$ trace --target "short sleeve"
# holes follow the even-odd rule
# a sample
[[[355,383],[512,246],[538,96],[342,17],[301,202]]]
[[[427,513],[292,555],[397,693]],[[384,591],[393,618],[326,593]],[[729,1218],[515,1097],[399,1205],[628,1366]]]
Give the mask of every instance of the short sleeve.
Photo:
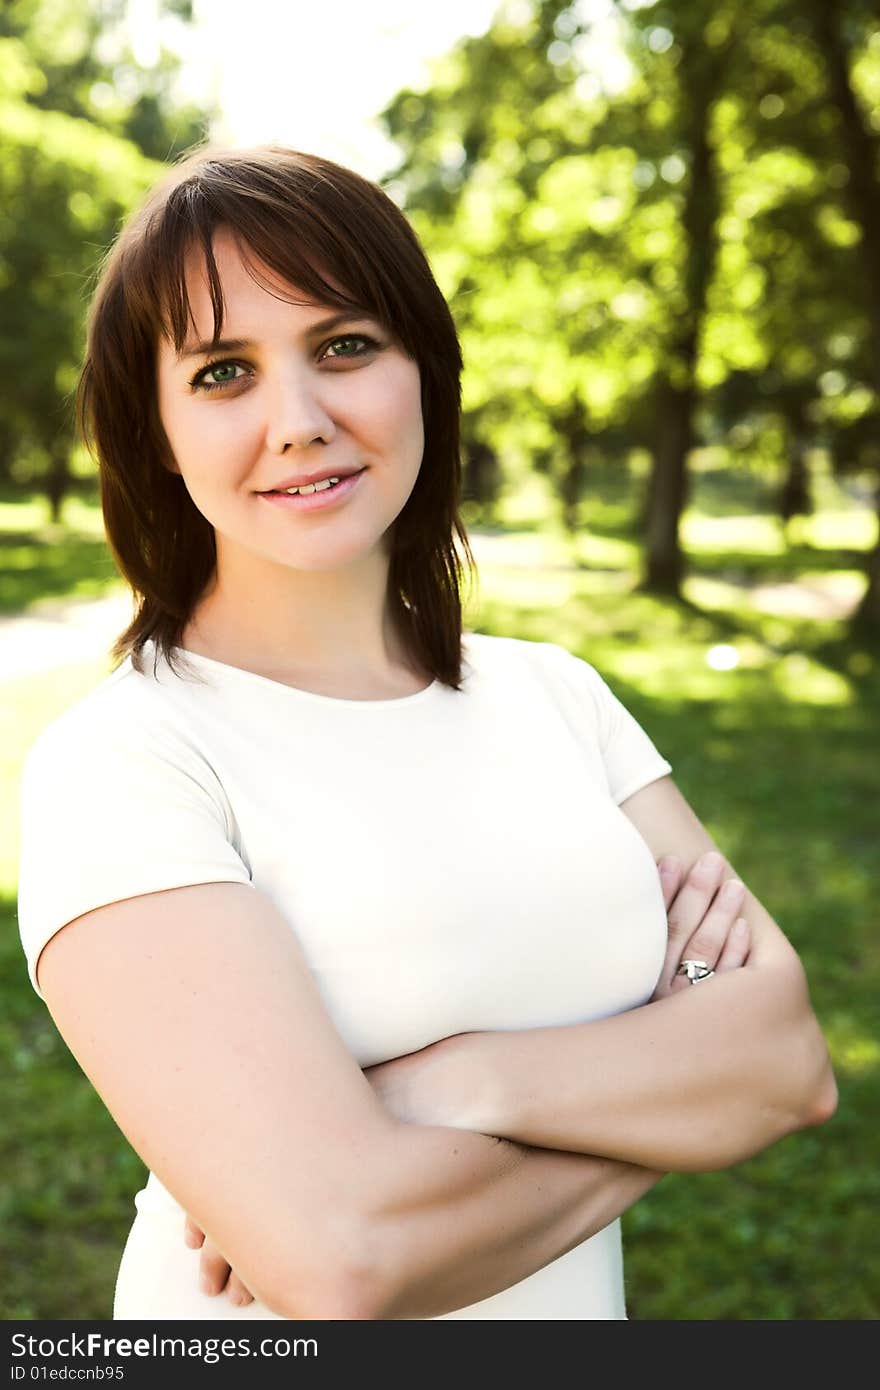
[[[18,903],[19,930],[32,985],[42,999],[35,971],[42,948],[63,926],[92,909],[138,895],[195,884],[221,881],[250,883],[249,871],[234,842],[234,819],[217,778],[200,754],[174,731],[146,730],[135,722],[121,730],[63,716],[45,729],[28,751],[21,780]]]
[[[595,738],[598,744],[610,796],[618,805],[641,788],[672,772],[671,764],[663,757],[646,732],[618,698],[593,666],[555,643],[538,644],[543,650],[557,682],[561,682],[561,693],[569,716],[582,736]]]

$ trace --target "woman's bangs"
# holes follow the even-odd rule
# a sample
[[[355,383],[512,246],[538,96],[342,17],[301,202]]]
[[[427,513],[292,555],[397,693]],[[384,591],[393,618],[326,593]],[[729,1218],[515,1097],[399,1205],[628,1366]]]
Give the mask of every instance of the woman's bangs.
[[[271,217],[268,209],[261,209],[259,220],[244,227],[231,218],[221,218],[203,206],[189,206],[189,226],[181,225],[182,218],[166,215],[144,249],[148,255],[143,278],[148,289],[143,306],[152,324],[180,353],[194,323],[187,281],[194,268],[194,255],[207,280],[213,313],[213,337],[218,340],[222,334],[225,306],[221,281],[213,250],[213,237],[222,227],[232,232],[248,276],[269,294],[292,304],[314,303],[386,319],[377,306],[367,301],[373,297],[347,289],[354,278],[351,266],[321,265],[311,253],[318,229],[308,226],[292,226],[289,211],[283,216]]]

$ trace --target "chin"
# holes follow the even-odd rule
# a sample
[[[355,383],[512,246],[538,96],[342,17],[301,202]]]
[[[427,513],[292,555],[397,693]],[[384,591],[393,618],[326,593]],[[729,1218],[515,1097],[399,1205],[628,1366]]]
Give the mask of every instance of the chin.
[[[305,548],[297,552],[278,556],[279,563],[303,572],[319,574],[324,573],[331,574],[350,567],[356,567],[379,552],[385,559],[390,552],[382,543],[381,536],[370,542],[363,544],[341,545],[328,549],[326,545],[316,549]]]

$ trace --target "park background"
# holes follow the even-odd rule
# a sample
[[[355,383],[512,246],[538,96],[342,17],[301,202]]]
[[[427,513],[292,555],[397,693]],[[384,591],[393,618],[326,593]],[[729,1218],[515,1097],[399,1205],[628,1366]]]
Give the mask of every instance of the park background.
[[[510,0],[443,39],[422,72],[378,97],[369,82],[389,52],[417,38],[418,6],[348,37],[341,0],[327,9],[326,43],[291,51],[291,81],[308,68],[325,109],[358,90],[377,114],[348,115],[341,145],[293,112],[286,127],[243,100],[250,124],[236,126],[222,81],[193,99],[184,55],[203,47],[204,5],[116,0],[23,0],[0,8],[0,655],[2,738],[0,1184],[2,1318],[109,1318],[114,1274],[144,1170],[65,1048],[26,977],[16,923],[18,782],[25,752],[42,727],[110,672],[106,650],[130,613],[102,528],[94,464],[74,437],[72,407],[86,308],[101,254],[161,168],[207,134],[238,143],[277,140],[348,162],[381,183],[414,223],[455,316],[464,349],[464,513],[480,569],[466,621],[483,631],[558,642],[596,665],[669,759],[681,790],[801,953],[838,1075],[841,1102],[835,1118],[723,1173],[671,1175],[624,1217],[630,1317],[644,1319],[872,1319],[880,1312],[877,1127],[880,717],[880,11],[870,0]],[[269,10],[218,3],[220,77],[275,47]]]

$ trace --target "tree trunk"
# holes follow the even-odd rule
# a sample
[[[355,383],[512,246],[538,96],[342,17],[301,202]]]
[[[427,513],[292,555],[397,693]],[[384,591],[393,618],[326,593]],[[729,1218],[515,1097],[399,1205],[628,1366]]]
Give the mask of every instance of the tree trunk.
[[[582,454],[572,453],[569,457],[568,465],[561,481],[561,493],[563,505],[563,518],[566,529],[573,534],[578,531],[578,508],[584,489],[587,473],[585,461]]]
[[[869,554],[866,568],[868,579],[868,586],[852,619],[853,629],[875,638],[880,635],[880,479],[878,479],[875,495],[875,504],[878,532],[875,547]]]
[[[573,400],[554,422],[556,433],[564,447],[566,464],[559,483],[559,492],[562,504],[564,526],[571,533],[576,532],[578,505],[583,494],[586,473],[585,450],[587,446],[587,438],[584,421],[584,406],[579,400]]]
[[[810,491],[810,477],[805,457],[806,449],[806,441],[801,438],[793,438],[787,456],[787,468],[786,475],[779,494],[778,504],[780,514],[784,522],[788,522],[798,515],[808,516],[813,512],[813,506]]]
[[[777,503],[780,516],[787,533],[788,525],[796,516],[807,516],[812,514],[811,477],[806,456],[811,443],[811,435],[802,397],[798,396],[782,403],[788,428],[787,471],[778,495]]]
[[[653,451],[653,466],[649,482],[646,524],[646,568],[642,587],[651,591],[679,595],[683,576],[683,559],[679,536],[680,518],[687,500],[688,485],[687,460],[693,441],[693,423],[694,386],[690,382],[684,389],[675,387],[665,376],[657,386],[655,414],[658,438]]]
[[[852,83],[850,72],[850,55],[844,37],[840,4],[822,0],[813,0],[813,21],[816,38],[825,58],[831,99],[840,119],[841,142],[850,176],[843,193],[851,214],[861,227],[863,235],[859,247],[864,278],[862,292],[873,330],[871,352],[875,388],[880,395],[880,185],[877,180],[877,171],[880,160],[880,142],[868,125]]]
[[[657,434],[646,508],[645,565],[641,588],[678,596],[684,572],[679,534],[680,518],[687,498],[687,460],[694,443],[693,417],[697,394],[695,375],[707,295],[715,264],[720,196],[715,151],[709,136],[712,111],[723,81],[730,46],[712,51],[693,39],[680,41],[679,80],[683,113],[682,138],[690,153],[690,170],[682,216],[682,231],[686,252],[684,279],[684,303],[671,334],[656,387],[655,418]]]
[[[497,497],[500,478],[500,471],[497,456],[490,446],[479,439],[467,446],[465,451],[464,472],[462,492],[463,498],[485,505],[491,504]]]
[[[49,471],[46,478],[46,494],[49,504],[52,525],[60,522],[63,503],[70,487],[69,461],[66,444],[59,442],[53,446]]]
[[[870,354],[874,389],[880,397],[880,184],[876,181],[880,144],[867,124],[850,76],[850,56],[844,35],[840,6],[824,0],[813,0],[812,15],[815,37],[825,59],[831,98],[840,118],[842,146],[850,177],[844,192],[851,214],[862,228],[860,250],[864,282],[862,288],[866,310],[871,326]],[[880,557],[876,548],[869,556],[867,564],[868,587],[854,618],[854,626],[880,637]]]

